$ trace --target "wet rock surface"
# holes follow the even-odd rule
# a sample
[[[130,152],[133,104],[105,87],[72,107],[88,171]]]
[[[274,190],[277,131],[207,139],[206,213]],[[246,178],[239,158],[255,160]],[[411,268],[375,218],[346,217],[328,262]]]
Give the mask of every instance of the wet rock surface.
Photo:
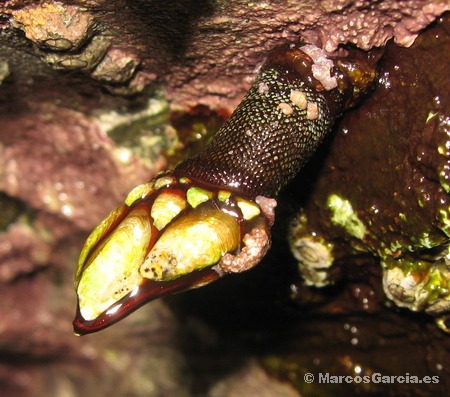
[[[388,45],[381,64],[379,81],[372,95],[354,112],[349,114],[341,123],[313,192],[294,229],[294,244],[304,252],[297,254],[301,257],[307,255],[307,248],[315,243],[324,251],[333,258],[317,258],[317,262],[323,261],[323,269],[347,253],[338,250],[344,240],[356,253],[370,252],[380,258],[384,273],[384,291],[397,305],[417,311],[424,310],[436,315],[448,313],[448,267],[446,258],[449,234],[448,224],[448,160],[450,105],[446,94],[448,85],[446,50],[450,44],[446,22],[421,35],[409,50]],[[311,264],[320,270],[320,264]],[[310,236],[314,230],[316,237]]]

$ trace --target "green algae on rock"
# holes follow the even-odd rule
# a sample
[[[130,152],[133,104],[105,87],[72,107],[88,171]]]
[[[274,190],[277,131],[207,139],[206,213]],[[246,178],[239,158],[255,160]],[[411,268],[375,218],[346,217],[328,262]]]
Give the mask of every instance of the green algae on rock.
[[[390,43],[386,48],[375,92],[355,111],[346,115],[339,127],[323,169],[314,187],[312,195],[291,232],[291,245],[295,255],[303,261],[296,249],[306,239],[338,247],[331,252],[335,262],[345,255],[366,252],[380,258],[384,274],[383,285],[386,294],[397,306],[441,316],[450,311],[449,267],[448,244],[450,236],[450,199],[449,195],[450,163],[450,102],[448,94],[450,53],[449,18],[442,20],[419,37],[411,48],[402,48]],[[344,244],[347,248],[345,254],[341,249]]]

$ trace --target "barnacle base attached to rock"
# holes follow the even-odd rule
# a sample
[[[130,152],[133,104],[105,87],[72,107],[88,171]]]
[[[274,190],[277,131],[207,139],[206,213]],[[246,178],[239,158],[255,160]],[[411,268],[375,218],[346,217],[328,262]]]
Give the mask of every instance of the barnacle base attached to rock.
[[[334,245],[317,236],[315,232],[307,230],[307,222],[305,214],[300,212],[292,221],[289,230],[289,240],[291,251],[294,256],[298,261],[299,269],[306,285],[318,287],[322,287],[332,283],[330,268],[332,267],[334,259],[332,251]]]
[[[270,226],[274,219],[273,209],[276,204],[275,200],[258,196],[255,201],[238,196],[233,192],[204,185],[174,171],[162,174],[150,182],[138,186],[130,192],[123,204],[116,209],[91,233],[81,253],[76,278],[76,286],[79,304],[74,324],[76,332],[82,334],[100,330],[124,317],[148,301],[167,294],[205,285],[227,273],[238,273],[249,269],[258,263],[270,247]]]
[[[421,257],[409,255],[397,259],[393,258],[388,258],[382,262],[383,270],[383,285],[386,296],[398,306],[407,308],[413,311],[423,311],[436,316],[441,316],[450,312],[450,261],[449,244],[447,243],[438,249],[430,250],[428,254],[424,252]]]

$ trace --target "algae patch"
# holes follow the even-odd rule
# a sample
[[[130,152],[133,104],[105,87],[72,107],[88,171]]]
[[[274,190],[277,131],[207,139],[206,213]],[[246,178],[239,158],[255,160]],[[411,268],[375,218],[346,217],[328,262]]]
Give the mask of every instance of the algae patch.
[[[333,194],[329,196],[327,201],[327,205],[332,214],[331,220],[334,224],[342,227],[351,235],[357,238],[362,239],[366,233],[366,228],[358,217],[349,201],[338,196],[338,195]]]

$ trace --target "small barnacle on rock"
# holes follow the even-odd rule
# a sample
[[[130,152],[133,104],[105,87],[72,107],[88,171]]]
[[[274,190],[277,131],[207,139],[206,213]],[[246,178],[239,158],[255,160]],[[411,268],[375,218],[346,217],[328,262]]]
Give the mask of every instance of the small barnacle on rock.
[[[387,258],[381,262],[383,269],[383,287],[387,297],[393,301],[397,306],[407,308],[413,311],[424,311],[435,316],[446,314],[450,311],[450,261],[449,244],[447,243],[438,249],[430,250],[429,253],[424,252],[421,256],[409,254],[397,259],[391,257]]]
[[[100,62],[91,73],[91,77],[109,83],[119,84],[117,83],[124,83],[130,80],[134,74],[136,69],[140,61],[136,55],[127,53],[122,50],[115,48],[111,48]]]
[[[68,53],[58,52],[47,53],[43,56],[43,60],[53,68],[59,70],[91,70],[100,63],[110,47],[110,39],[103,35],[96,35],[91,40],[87,46],[83,48],[83,50],[77,53]]]
[[[27,38],[36,44],[39,48],[55,51],[73,51],[79,49],[90,37],[93,30],[94,19],[93,15],[80,7],[75,5],[66,5],[59,2],[54,2],[47,1],[43,2],[35,2],[35,4],[30,4],[22,8],[10,10],[13,25],[23,30]]]
[[[332,281],[330,269],[334,263],[333,250],[333,245],[327,242],[315,233],[307,230],[307,221],[304,212],[295,217],[291,223],[289,231],[289,240],[291,252],[298,261],[299,270],[306,285],[318,287],[322,287],[331,284],[334,280]]]

